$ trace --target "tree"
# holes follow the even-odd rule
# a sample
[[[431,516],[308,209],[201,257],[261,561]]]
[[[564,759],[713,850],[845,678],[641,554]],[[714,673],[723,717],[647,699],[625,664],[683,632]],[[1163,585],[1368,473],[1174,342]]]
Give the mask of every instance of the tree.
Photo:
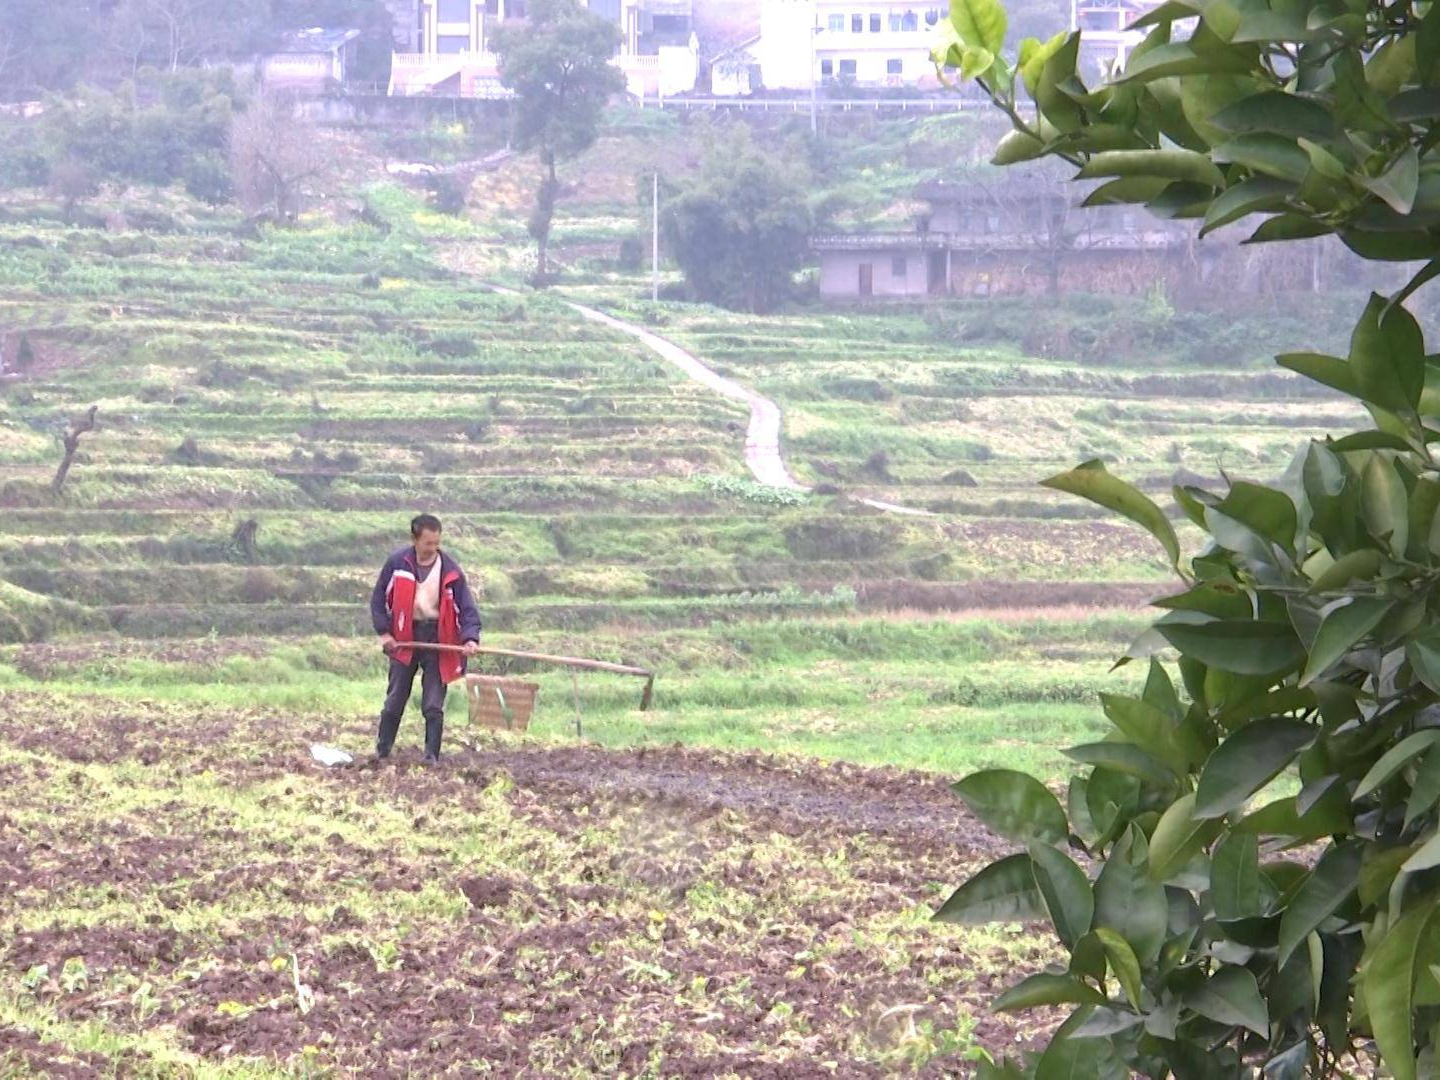
[[[243,208],[252,215],[269,214],[277,221],[294,221],[302,210],[306,188],[325,175],[331,167],[331,160],[314,126],[297,118],[292,108],[272,98],[261,98],[235,117],[231,126],[229,151],[234,188]]]
[[[529,6],[529,24],[524,27],[502,27],[494,38],[502,61],[502,83],[517,94],[512,110],[511,142],[518,151],[536,151],[544,172],[527,229],[537,244],[537,282],[548,279],[547,249],[560,188],[556,163],[579,155],[596,141],[604,107],[611,96],[624,90],[624,78],[612,62],[620,43],[620,31],[613,23],[581,7],[575,0],[534,0]]]
[[[1140,695],[1104,697],[1108,736],[1067,751],[1087,771],[1071,780],[1064,803],[1037,781],[1011,770],[987,770],[959,781],[957,793],[985,823],[1024,848],[969,878],[936,913],[941,920],[1048,919],[1071,958],[1065,968],[1022,979],[995,1003],[1000,1010],[1062,1004],[1072,1012],[1035,1060],[982,1067],[982,1076],[1292,1077],[1345,1074],[1356,1049],[1400,1080],[1435,1075],[1440,1055],[1440,637],[1440,469],[1430,447],[1440,426],[1440,372],[1405,301],[1440,272],[1439,15],[1430,5],[1169,2],[1140,20],[1150,33],[1112,82],[1091,88],[1076,75],[1079,35],[1023,40],[1013,61],[1003,54],[1007,18],[996,0],[955,0],[937,60],[976,80],[1015,125],[996,151],[999,164],[1056,156],[1103,185],[1088,201],[1144,204],[1158,215],[1199,220],[1202,234],[1262,214],[1254,243],[1333,235],[1366,260],[1426,262],[1394,296],[1373,296],[1360,317],[1346,358],[1297,351],[1279,363],[1364,403],[1374,428],[1305,445],[1278,483],[1233,480],[1224,493],[1180,486],[1174,502],[1208,539],[1202,553],[1186,559],[1167,515],[1149,497],[1092,461],[1045,482],[1132,519],[1156,536],[1181,585],[1124,660],[1149,663]],[[1268,789],[1282,773],[1298,779],[1298,796]],[[1098,873],[1085,873],[1064,848],[1089,856]],[[1285,851],[1314,844],[1313,855],[1287,860]]]
[[[214,57],[243,55],[258,46],[260,35],[270,24],[269,0],[121,0],[110,20],[107,36],[112,48],[129,64],[132,73],[145,63],[171,71]]]
[[[791,291],[794,272],[805,262],[813,223],[804,168],[793,163],[792,156],[768,154],[753,145],[746,127],[739,127],[733,136],[711,147],[696,178],[679,185],[674,195],[662,202],[662,231],[667,248],[683,270],[688,288],[697,298],[729,307],[759,312],[771,309]],[[647,200],[651,189],[641,184]]]
[[[78,451],[81,437],[95,429],[97,419],[98,405],[92,405],[84,416],[73,420],[62,438],[63,457],[52,480],[52,491],[57,495],[61,492]]]

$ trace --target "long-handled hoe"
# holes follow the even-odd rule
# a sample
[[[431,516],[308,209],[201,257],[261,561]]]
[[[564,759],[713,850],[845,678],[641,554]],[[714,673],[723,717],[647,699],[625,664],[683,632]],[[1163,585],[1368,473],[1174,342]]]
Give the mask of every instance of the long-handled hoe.
[[[523,731],[528,729],[539,688],[538,684],[507,676],[470,674],[465,677],[471,723],[492,730]],[[583,737],[578,680],[578,671],[589,670],[640,677],[646,680],[640,703],[640,711],[648,711],[653,703],[654,672],[642,668],[589,659],[519,651],[481,646],[475,651],[479,654],[564,666],[571,669],[577,737]],[[343,750],[315,743],[311,748],[312,757],[325,767],[352,764],[353,756]],[[465,652],[462,646],[425,643],[409,643],[407,647],[439,652]]]

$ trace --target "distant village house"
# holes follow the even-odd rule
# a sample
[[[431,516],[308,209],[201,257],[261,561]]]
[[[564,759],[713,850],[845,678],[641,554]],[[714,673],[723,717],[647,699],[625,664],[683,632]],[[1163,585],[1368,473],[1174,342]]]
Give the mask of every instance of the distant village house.
[[[947,16],[948,5],[912,0],[869,0],[863,3],[843,0],[761,0],[759,34],[717,57],[711,67],[711,90],[718,96],[746,95],[761,90],[811,90],[813,86],[830,84],[863,87],[903,87],[934,88],[940,86],[930,54],[937,25]]]
[[[319,94],[338,88],[346,82],[355,59],[360,32],[353,29],[312,28],[292,32],[286,35],[275,49],[260,58],[260,80],[266,90],[302,94]]]
[[[527,17],[527,0],[387,0],[395,21],[397,50],[393,57],[389,93],[399,96],[433,95],[471,97],[504,97],[509,95],[500,83],[500,62],[493,50],[493,31],[507,24],[521,22]],[[628,91],[637,98],[671,96],[693,90],[699,73],[699,42],[694,32],[692,0],[582,0],[592,12],[614,22],[622,32],[622,43],[615,62],[625,75]]]
[[[1142,206],[1115,205],[1078,209],[1073,185],[1063,180],[1014,176],[999,184],[935,182],[923,185],[914,194],[928,206],[910,231],[817,234],[811,241],[820,266],[821,297],[837,301],[898,300],[970,296],[1059,295],[1071,292],[1144,294],[1158,286],[1177,293],[1200,294],[1208,290],[1246,288],[1264,255],[1223,236],[1197,242],[1195,222],[1159,219]],[[1308,244],[1302,252],[1290,251],[1284,268],[1268,267],[1262,277],[1274,291],[1319,290],[1325,249]]]

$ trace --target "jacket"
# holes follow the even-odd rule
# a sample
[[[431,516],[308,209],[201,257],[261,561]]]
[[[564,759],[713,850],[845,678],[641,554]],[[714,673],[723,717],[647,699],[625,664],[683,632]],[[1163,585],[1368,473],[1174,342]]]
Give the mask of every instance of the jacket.
[[[408,664],[413,660],[415,650],[404,648],[404,644],[414,640],[413,610],[419,570],[414,547],[405,547],[391,555],[381,570],[371,597],[372,623],[378,635],[391,634],[398,644],[391,654],[398,662]],[[479,641],[482,627],[481,618],[470,591],[464,574],[454,559],[442,551],[439,555],[440,565],[434,572],[440,573],[440,609],[437,638],[440,644],[453,645]],[[447,684],[462,679],[466,670],[466,659],[462,654],[445,652],[439,657],[442,680]]]

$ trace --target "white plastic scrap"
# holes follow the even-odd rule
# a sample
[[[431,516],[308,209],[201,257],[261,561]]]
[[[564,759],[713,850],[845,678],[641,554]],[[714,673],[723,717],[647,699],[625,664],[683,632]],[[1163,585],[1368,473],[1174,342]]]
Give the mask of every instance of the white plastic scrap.
[[[310,748],[311,754],[315,761],[326,767],[332,767],[352,764],[354,760],[352,755],[342,750],[320,744],[312,744]]]

